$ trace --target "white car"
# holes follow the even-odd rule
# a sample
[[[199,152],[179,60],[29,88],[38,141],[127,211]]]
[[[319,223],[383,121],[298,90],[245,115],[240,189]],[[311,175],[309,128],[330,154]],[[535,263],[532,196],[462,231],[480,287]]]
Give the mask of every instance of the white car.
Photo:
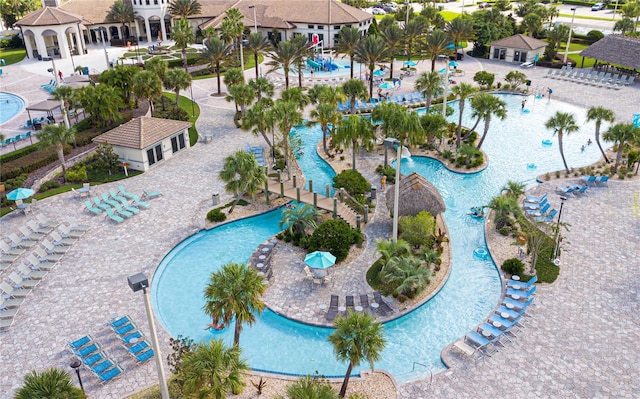
[[[534,63],[532,62],[525,62],[520,65],[521,68],[532,68],[534,67]]]
[[[371,12],[374,15],[386,15],[386,13],[383,9],[379,8],[373,8]]]
[[[597,3],[592,6],[591,11],[597,11],[605,9],[605,5],[602,3]]]

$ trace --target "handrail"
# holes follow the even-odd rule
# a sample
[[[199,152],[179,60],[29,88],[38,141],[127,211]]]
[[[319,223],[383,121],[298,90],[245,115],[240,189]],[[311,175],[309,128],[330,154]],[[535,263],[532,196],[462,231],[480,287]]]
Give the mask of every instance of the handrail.
[[[416,365],[420,365],[426,368],[428,368],[428,366],[424,364],[417,362],[414,361],[413,364],[412,371],[415,371],[415,367]]]

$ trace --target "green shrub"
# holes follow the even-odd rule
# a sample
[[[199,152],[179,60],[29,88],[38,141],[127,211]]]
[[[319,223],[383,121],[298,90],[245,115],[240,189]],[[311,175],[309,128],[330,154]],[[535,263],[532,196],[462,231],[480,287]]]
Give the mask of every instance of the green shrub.
[[[48,191],[49,190],[60,187],[60,183],[58,181],[54,180],[50,180],[43,183],[40,188],[40,192]]]
[[[378,165],[376,169],[376,172],[387,177],[387,183],[390,184],[395,184],[395,168],[389,165],[386,166]]]
[[[371,190],[371,184],[356,170],[349,169],[344,171],[337,175],[333,178],[334,186],[337,189],[343,188],[351,195],[355,197],[362,195]]]
[[[182,57],[179,59],[172,59],[167,61],[168,67],[171,68],[178,68],[183,66],[183,62]],[[199,55],[187,55],[187,65],[192,65],[196,64],[200,57]]]
[[[333,254],[338,262],[346,258],[348,254],[350,246],[356,242],[357,238],[356,230],[350,227],[344,220],[338,219],[333,219],[324,222],[314,231],[309,241],[309,252],[320,250],[329,252]]]
[[[601,31],[597,30],[592,30],[587,33],[586,38],[589,41],[593,43],[603,38],[604,38],[604,34]]]
[[[514,275],[519,275],[523,273],[524,269],[524,264],[520,260],[515,258],[511,258],[504,261],[501,267],[503,271],[504,271],[509,274]]]
[[[480,85],[482,89],[488,89],[492,86],[495,79],[495,74],[485,71],[479,71],[474,75],[473,80]]]
[[[179,107],[174,107],[173,104],[167,108],[163,111],[161,105],[161,101],[157,100],[155,104],[155,108],[154,117],[166,119],[185,121],[188,121],[190,117],[187,111]]]
[[[14,178],[22,174],[27,174],[58,160],[57,154],[54,147],[49,147],[49,148],[30,153],[18,159],[2,164],[2,168],[0,168],[0,180],[3,181]],[[67,154],[71,151],[71,146],[67,145],[64,148],[64,153]]]
[[[554,246],[548,246],[541,250],[540,252],[535,265],[536,273],[538,277],[538,281],[543,282],[551,283],[556,280],[560,270],[560,267],[554,265],[551,259],[554,250]]]
[[[26,155],[39,150],[38,144],[32,144],[30,145],[0,156],[0,164],[4,164],[11,161],[18,159]]]
[[[86,168],[87,167],[83,164],[78,167],[67,169],[66,174],[66,180],[70,182],[84,182],[88,181]]]
[[[503,226],[498,230],[501,235],[505,236],[509,236],[511,232],[511,227],[507,226]]]
[[[221,222],[226,220],[227,216],[221,210],[221,208],[214,208],[208,212],[206,217],[209,222]]]

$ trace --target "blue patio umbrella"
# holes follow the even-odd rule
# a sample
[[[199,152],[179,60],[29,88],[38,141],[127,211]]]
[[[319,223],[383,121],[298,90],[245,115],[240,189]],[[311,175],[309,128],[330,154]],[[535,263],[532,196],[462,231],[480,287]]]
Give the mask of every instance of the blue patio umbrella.
[[[443,68],[439,70],[438,73],[444,74],[445,72],[446,74],[446,70],[447,69]]]
[[[388,82],[383,82],[379,87],[382,89],[389,89],[394,88],[394,85],[392,83]]]
[[[633,117],[633,123],[635,127],[640,127],[640,114],[634,114]]]
[[[309,254],[305,257],[305,262],[309,267],[317,269],[325,269],[330,267],[335,264],[336,257],[329,252],[320,251],[316,251]]]
[[[416,62],[409,60],[404,62],[404,65],[411,67],[415,67],[417,64]]]
[[[31,189],[25,188],[18,188],[14,190],[7,194],[7,199],[15,201],[18,200],[22,200],[31,197],[34,193],[35,192]]]
[[[459,65],[458,63],[454,61],[450,61],[449,64],[450,67],[458,67]]]
[[[374,70],[373,75],[376,76],[381,76],[385,75],[385,72],[383,70],[377,69],[379,70]]]

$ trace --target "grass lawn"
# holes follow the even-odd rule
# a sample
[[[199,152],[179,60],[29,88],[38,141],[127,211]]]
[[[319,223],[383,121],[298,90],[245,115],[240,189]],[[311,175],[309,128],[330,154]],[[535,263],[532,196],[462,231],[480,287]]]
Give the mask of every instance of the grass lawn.
[[[448,22],[462,15],[459,13],[451,11],[441,11],[440,13],[447,22]]]
[[[199,116],[200,110],[198,105],[194,100],[192,109],[192,103],[190,98],[181,95],[178,102],[179,106],[186,111],[190,116],[188,121],[193,124],[189,131],[190,145],[192,146],[196,144],[198,140],[198,135],[197,131],[195,127],[195,123]],[[175,102],[175,93],[164,92],[164,96],[172,102]],[[192,110],[195,112],[192,114]]]
[[[26,49],[0,49],[0,58],[5,60],[7,66],[9,65],[17,63],[23,60],[26,56]]]
[[[575,18],[576,19],[598,20],[605,21],[611,21],[611,18],[609,17],[586,16],[584,16],[576,15]],[[572,18],[572,14],[562,14],[562,13],[558,15],[562,17]]]

